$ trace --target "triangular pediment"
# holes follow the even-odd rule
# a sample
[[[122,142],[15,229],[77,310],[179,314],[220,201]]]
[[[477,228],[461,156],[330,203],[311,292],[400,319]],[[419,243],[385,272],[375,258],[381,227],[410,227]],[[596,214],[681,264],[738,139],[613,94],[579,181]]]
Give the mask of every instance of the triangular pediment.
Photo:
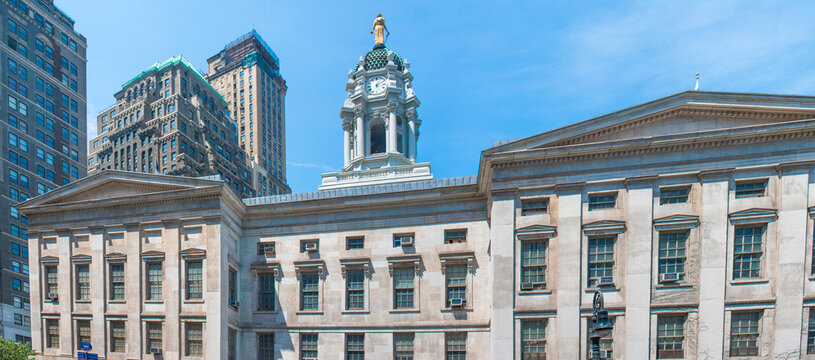
[[[752,208],[729,214],[729,218],[732,224],[766,223],[773,221],[777,218],[777,210],[773,209],[759,208]]]
[[[589,223],[583,225],[583,230],[585,234],[590,236],[597,235],[601,235],[618,234],[624,232],[626,228],[625,222],[621,221],[611,220],[604,220],[600,221]]]
[[[543,238],[551,238],[556,236],[556,227],[547,225],[536,224],[516,229],[516,235],[519,240],[527,240]]]
[[[654,226],[657,231],[672,230],[689,229],[698,226],[699,222],[699,216],[678,214],[663,217],[654,220]]]
[[[649,102],[525,138],[503,142],[485,151],[487,153],[498,153],[566,147],[647,138],[666,137],[710,132],[727,129],[770,125],[784,122],[815,118],[815,100],[811,97],[794,97],[778,95],[765,95],[690,91],[676,94]]]
[[[57,189],[46,194],[38,196],[24,203],[23,207],[33,206],[54,205],[138,197],[167,192],[189,190],[223,185],[221,181],[192,178],[118,171],[103,171]]]

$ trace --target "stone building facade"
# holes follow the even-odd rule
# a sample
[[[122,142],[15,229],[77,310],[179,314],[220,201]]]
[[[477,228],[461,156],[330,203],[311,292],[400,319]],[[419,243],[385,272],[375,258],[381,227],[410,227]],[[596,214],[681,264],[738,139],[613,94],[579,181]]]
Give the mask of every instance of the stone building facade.
[[[338,358],[391,359],[411,352],[416,359],[454,358],[463,350],[468,359],[539,358],[585,359],[592,290],[602,289],[615,328],[602,343],[605,356],[616,359],[647,358],[807,358],[815,349],[815,294],[812,239],[815,208],[815,147],[815,97],[689,91],[484,150],[476,177],[413,181],[239,200],[222,181],[111,171],[102,172],[26,202],[21,210],[30,218],[30,260],[32,264],[32,302],[34,348],[48,356],[73,354],[84,330],[106,359],[149,357],[149,348],[159,346],[165,358],[233,358],[265,359]],[[114,301],[113,281],[125,291]],[[89,282],[77,283],[77,275],[89,271]],[[76,299],[85,290],[88,300]]]
[[[30,343],[30,325],[29,271],[27,239],[28,219],[19,212],[16,204],[86,176],[87,137],[86,132],[86,38],[74,29],[74,21],[51,1],[8,0],[0,3],[0,34],[3,40],[0,46],[0,97],[3,105],[0,116],[0,215],[0,236],[0,336],[13,340]]]
[[[124,84],[121,90],[115,94],[116,104],[103,111],[97,116],[98,136],[91,141],[88,162],[90,174],[108,169],[187,176],[199,176],[218,175],[237,193],[244,197],[254,196],[255,192],[246,156],[238,143],[236,122],[229,115],[226,103],[219,93],[213,89],[197,69],[183,57],[179,56],[155,64]]]
[[[257,196],[284,194],[292,192],[286,182],[285,99],[287,89],[286,82],[280,75],[280,61],[271,48],[256,31],[252,31],[227,44],[222,51],[207,60],[209,69],[207,79],[226,101],[228,109],[239,126],[240,145],[247,155],[251,165],[253,181],[256,185]]]

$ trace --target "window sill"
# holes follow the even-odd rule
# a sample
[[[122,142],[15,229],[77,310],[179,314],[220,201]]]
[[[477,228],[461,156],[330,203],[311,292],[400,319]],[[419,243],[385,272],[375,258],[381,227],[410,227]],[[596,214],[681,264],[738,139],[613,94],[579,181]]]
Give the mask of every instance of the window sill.
[[[677,289],[691,288],[695,286],[693,284],[681,283],[677,283],[673,284],[659,284],[654,287],[658,290]]]
[[[765,284],[769,283],[769,279],[763,278],[759,278],[761,279],[748,279],[730,280],[730,282],[729,282],[731,286],[748,285],[757,284]]]
[[[360,309],[356,310],[344,310],[343,309],[342,314],[369,314],[370,312],[370,310],[364,309]]]
[[[90,304],[91,302],[91,300],[75,300],[74,303],[77,304]]]
[[[518,292],[518,295],[522,296],[531,295],[551,295],[553,291],[550,289],[542,289],[540,290],[522,290]]]
[[[600,288],[596,287],[583,289],[585,293],[593,293],[597,290],[598,290],[604,293],[615,293],[620,292],[620,289],[615,286],[616,287],[608,287]]]
[[[147,304],[162,304],[164,303],[163,300],[145,300],[144,303]]]
[[[108,304],[126,304],[126,300],[110,300],[109,299]]]
[[[188,299],[183,301],[186,304],[203,304],[205,301],[202,299]]]
[[[443,313],[451,313],[464,311],[465,312],[472,312],[474,308],[470,307],[463,307],[461,308],[442,308],[440,311]]]
[[[267,315],[272,314],[270,315],[275,315],[279,313],[278,311],[265,311],[257,310],[253,312],[254,314],[263,315]]]
[[[298,311],[294,314],[299,315],[323,315],[323,311],[315,310],[300,310],[302,311]]]
[[[403,313],[420,313],[420,311],[421,310],[412,308],[410,309],[392,309],[388,312],[393,313],[398,313],[396,314]]]

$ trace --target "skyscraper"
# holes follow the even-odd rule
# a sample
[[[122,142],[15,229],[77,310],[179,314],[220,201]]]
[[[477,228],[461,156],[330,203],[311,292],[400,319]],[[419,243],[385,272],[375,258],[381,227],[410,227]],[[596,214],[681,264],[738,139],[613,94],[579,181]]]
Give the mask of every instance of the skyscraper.
[[[30,329],[27,231],[28,219],[18,213],[17,203],[86,176],[86,38],[74,30],[74,20],[53,4],[53,0],[28,1],[9,0],[0,3],[4,26],[3,42],[0,46],[0,76],[4,80],[0,92],[4,106],[0,107],[0,136],[4,161],[0,161],[1,186],[0,209],[0,220],[0,330],[4,338],[30,343]]]
[[[173,175],[196,176],[219,175],[241,197],[253,196],[254,192],[245,155],[238,146],[236,123],[229,117],[224,100],[204,79],[203,75],[185,58],[178,56],[155,64],[124,84],[121,90],[115,94],[116,104],[100,113],[97,118],[99,135],[92,140],[88,164],[90,173],[106,169],[122,170]]]
[[[268,45],[254,29],[228,44],[218,53],[207,60],[209,69],[207,79],[226,101],[230,113],[238,124],[240,145],[250,160],[254,182],[259,196],[291,193],[286,180],[285,109],[286,81],[280,76],[279,59]]]

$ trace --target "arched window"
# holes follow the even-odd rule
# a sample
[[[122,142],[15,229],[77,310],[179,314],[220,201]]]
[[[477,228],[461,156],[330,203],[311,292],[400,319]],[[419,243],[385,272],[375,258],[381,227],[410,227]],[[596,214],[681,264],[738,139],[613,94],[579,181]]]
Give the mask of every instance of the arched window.
[[[370,133],[370,144],[371,154],[382,153],[386,152],[386,138],[384,122],[380,118],[371,126]]]

